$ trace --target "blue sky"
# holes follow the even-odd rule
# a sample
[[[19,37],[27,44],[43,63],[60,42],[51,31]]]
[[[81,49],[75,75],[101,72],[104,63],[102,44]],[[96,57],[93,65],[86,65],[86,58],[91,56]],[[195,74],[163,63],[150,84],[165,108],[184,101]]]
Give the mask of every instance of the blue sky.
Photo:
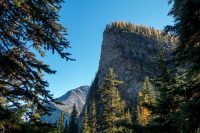
[[[54,55],[48,54],[48,56],[42,59],[53,69],[58,71],[55,75],[45,75],[46,81],[47,79],[50,85],[48,89],[53,93],[55,97],[59,97],[68,91],[68,90],[73,89],[82,85],[90,85],[95,76],[96,71],[97,73],[101,49],[102,37],[104,29],[106,25],[114,21],[124,21],[131,22],[136,24],[148,26],[152,26],[158,29],[163,29],[163,27],[169,24],[172,24],[173,19],[167,15],[170,9],[167,0],[67,0],[63,5],[60,14],[60,18],[61,22],[68,30],[68,34],[67,38],[70,42],[71,49],[67,50],[73,55],[71,57],[76,59],[76,61],[66,61],[62,59],[56,54]]]

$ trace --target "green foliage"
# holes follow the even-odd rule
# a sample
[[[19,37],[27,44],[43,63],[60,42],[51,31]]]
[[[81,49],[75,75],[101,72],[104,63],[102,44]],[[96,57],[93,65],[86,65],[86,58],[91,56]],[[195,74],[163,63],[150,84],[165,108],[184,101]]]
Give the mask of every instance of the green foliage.
[[[128,133],[132,133],[133,131],[132,125],[133,126],[132,120],[132,116],[129,110],[125,113],[124,118],[124,122],[123,120],[124,127],[123,132]]]
[[[69,127],[69,133],[77,133],[78,131],[78,123],[77,125],[78,119],[78,112],[75,102],[73,108],[73,109],[71,113]]]
[[[200,0],[170,0],[172,7],[169,15],[173,16],[175,20],[174,26],[166,26],[165,31],[169,32],[179,38],[179,42],[175,50],[174,55],[174,63],[180,68],[186,71],[182,73],[181,77],[187,77],[185,82],[179,82],[179,86],[174,93],[178,97],[183,97],[184,101],[185,102],[181,102],[180,110],[181,114],[180,120],[176,123],[179,125],[183,125],[183,132],[196,132],[200,126],[200,98],[200,64],[199,62],[200,58],[199,54],[200,48],[200,24],[199,26],[200,21],[199,16],[200,18]],[[185,90],[183,92],[183,86]]]
[[[200,37],[200,29],[199,22],[200,24],[199,15],[200,17],[199,8],[200,2],[197,0],[191,0],[193,1],[187,0],[169,0],[172,5],[171,12],[170,10],[169,15],[173,16],[175,20],[174,26],[166,26],[164,30],[179,37],[179,42],[178,46],[176,50],[176,60],[178,64],[182,65],[190,63],[191,64],[190,69],[191,67],[190,71],[194,71],[198,76],[199,70],[199,63],[196,62],[198,62],[200,57],[199,57],[197,53],[199,53],[200,45],[199,47],[200,40],[199,35]]]
[[[21,5],[22,1],[20,0],[13,0],[14,3],[16,7],[19,7],[17,8],[21,7]]]
[[[174,111],[174,102],[175,102],[172,94],[171,93],[172,89],[168,86],[170,86],[169,84],[171,79],[170,78],[170,73],[168,69],[166,60],[166,56],[163,50],[161,49],[160,53],[157,59],[157,64],[158,70],[160,73],[156,78],[152,80],[153,83],[155,87],[159,94],[157,98],[156,99],[156,104],[154,108],[148,108],[152,113],[154,116],[154,117],[151,122],[148,126],[155,132],[160,132],[158,133],[165,132],[171,132],[173,127],[172,121],[170,121],[170,116],[172,112],[173,109]]]
[[[13,108],[12,111],[7,108],[1,106],[3,105],[0,105],[0,106],[0,111],[1,109],[0,114],[0,132],[11,132],[15,131],[16,132],[20,132],[21,128],[22,128],[21,125],[22,124],[26,123],[20,118],[23,116],[24,111],[23,109],[19,109]]]
[[[44,56],[47,51],[57,52],[63,59],[70,60],[69,55],[71,55],[64,50],[69,47],[69,44],[65,37],[66,33],[66,29],[59,23],[59,17],[58,12],[61,8],[62,0],[50,0],[52,1],[44,0],[35,1],[25,0],[1,0],[0,3],[0,61],[0,97],[6,100],[9,106],[1,106],[0,114],[1,113],[6,110],[13,115],[13,109],[23,109],[23,115],[29,120],[29,124],[33,122],[38,123],[39,119],[38,120],[39,115],[48,114],[51,109],[45,106],[51,102],[55,102],[50,92],[45,88],[48,87],[48,82],[43,79],[43,74],[54,74],[56,71],[50,69],[49,66],[37,58],[36,56]],[[14,121],[9,117],[5,117],[9,119],[0,122],[10,121],[14,124],[18,125],[20,122]],[[38,126],[38,124],[30,124],[33,125]]]
[[[122,132],[123,130],[123,126],[122,128],[121,124],[124,118],[124,102],[121,100],[117,87],[121,82],[122,81],[116,80],[116,75],[114,74],[112,69],[109,69],[109,71],[104,80],[104,83],[101,89],[100,90],[102,103],[104,108],[103,112],[102,121],[102,132],[105,133],[111,133]]]
[[[56,127],[49,124],[43,123],[25,123],[20,127],[22,127],[19,131],[19,133],[23,132],[26,133],[58,133],[55,131],[57,131]],[[15,130],[14,133],[17,133]]]
[[[60,114],[60,115],[58,123],[58,131],[56,132],[61,133],[63,133],[64,127],[63,128],[64,120],[64,115],[62,111]]]
[[[90,129],[91,131],[89,124],[89,120],[87,111],[87,107],[85,107],[84,117],[83,130],[82,132],[85,133],[90,133]]]
[[[98,124],[97,126],[97,121],[96,116],[97,118],[96,113],[96,103],[94,98],[92,101],[91,117],[90,118],[90,127],[91,131],[89,132],[94,133],[96,133],[96,131]]]
[[[184,115],[180,108],[184,102],[185,99],[177,94],[177,92],[184,91],[187,87],[186,80],[185,76],[179,75],[178,73],[175,77],[174,75],[174,71],[172,71],[173,73],[170,72],[168,63],[167,62],[166,56],[163,50],[162,49],[157,59],[158,72],[160,70],[160,74],[154,79],[152,81],[153,84],[158,93],[156,97],[156,101],[155,104],[149,102],[149,106],[148,104],[147,109],[151,111],[152,118],[150,122],[145,126],[147,127],[143,127],[144,132],[153,132],[164,133],[162,132],[170,133],[174,133],[174,132],[178,133],[183,131],[183,126],[181,120],[181,119]],[[179,72],[182,73],[184,72]]]

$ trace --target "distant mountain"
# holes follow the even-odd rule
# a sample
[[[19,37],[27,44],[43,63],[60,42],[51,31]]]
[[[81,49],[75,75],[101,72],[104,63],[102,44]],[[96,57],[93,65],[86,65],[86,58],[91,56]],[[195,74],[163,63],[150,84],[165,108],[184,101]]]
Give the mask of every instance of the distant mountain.
[[[70,114],[72,110],[74,103],[76,103],[79,113],[81,112],[85,103],[87,94],[89,89],[89,86],[85,85],[86,86],[81,86],[75,89],[69,91],[62,96],[58,98],[58,102],[59,101],[63,103],[63,105],[61,105],[53,103],[50,106],[54,109],[55,109],[51,114],[50,116],[46,115],[41,117],[41,120],[46,123],[50,123],[53,124],[57,122],[59,118],[61,112],[65,112],[64,113],[65,120],[69,120]]]

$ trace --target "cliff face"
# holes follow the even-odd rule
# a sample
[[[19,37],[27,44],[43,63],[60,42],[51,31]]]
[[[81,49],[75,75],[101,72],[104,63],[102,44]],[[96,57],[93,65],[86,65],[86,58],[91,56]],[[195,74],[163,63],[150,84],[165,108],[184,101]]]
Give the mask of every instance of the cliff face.
[[[148,77],[153,78],[158,72],[156,69],[155,58],[158,54],[161,47],[163,47],[167,50],[169,50],[169,48],[168,44],[160,41],[149,36],[134,32],[120,31],[118,31],[118,32],[109,30],[104,32],[103,39],[102,48],[99,66],[98,71],[98,86],[101,86],[103,84],[103,80],[108,71],[109,68],[113,68],[114,72],[118,75],[118,79],[122,81],[123,81],[123,83],[120,87],[120,91],[123,99],[124,99],[133,106],[135,105],[137,91],[141,88],[141,83],[143,82],[144,78],[148,76]]]
[[[98,74],[98,86],[102,86],[100,85],[103,84],[103,80],[108,71],[109,68],[113,68],[114,72],[118,75],[118,79],[122,81],[123,81],[123,83],[120,87],[120,91],[123,99],[124,98],[127,102],[135,103],[135,95],[140,87],[143,80],[146,76],[152,77],[156,75],[156,71],[155,67],[154,58],[158,52],[158,49],[155,47],[158,46],[158,42],[155,40],[141,35],[136,33],[122,32],[112,32],[106,31],[105,33],[104,31],[104,36],[102,46],[101,56],[99,65]]]
[[[119,86],[119,90],[122,98],[126,103],[127,106],[134,114],[136,106],[137,97],[137,93],[141,86],[143,81],[147,76],[151,78],[155,77],[158,73],[156,67],[155,58],[158,54],[161,48],[163,48],[165,52],[169,53],[171,48],[172,48],[171,43],[175,40],[167,36],[162,38],[161,32],[152,28],[148,28],[143,26],[137,26],[130,24],[119,23],[115,23],[108,26],[104,32],[100,59],[98,71],[94,81],[91,87],[86,101],[86,105],[90,111],[92,99],[96,99],[97,103],[97,116],[102,113],[102,109],[98,102],[100,97],[98,92],[98,88],[102,86],[104,78],[110,68],[113,68],[115,74],[117,74],[119,80],[124,82]]]
[[[64,113],[65,120],[69,120],[69,119],[74,103],[77,105],[77,108],[80,114],[82,110],[85,103],[87,94],[89,89],[89,86],[81,86],[77,88],[69,91],[65,94],[62,96],[58,98],[58,102],[59,101],[63,103],[63,105],[53,103],[50,105],[54,110],[49,117],[48,115],[42,116],[41,120],[44,122],[53,124],[57,122],[58,122],[59,117],[61,112],[65,112]]]

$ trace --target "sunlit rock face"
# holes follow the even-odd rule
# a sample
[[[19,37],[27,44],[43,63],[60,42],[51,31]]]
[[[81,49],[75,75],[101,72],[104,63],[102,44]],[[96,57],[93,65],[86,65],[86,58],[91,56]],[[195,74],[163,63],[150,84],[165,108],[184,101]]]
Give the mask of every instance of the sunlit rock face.
[[[61,112],[65,113],[64,114],[65,120],[69,120],[69,119],[74,103],[77,105],[77,110],[78,108],[79,114],[81,112],[85,103],[87,94],[89,89],[89,86],[81,86],[77,88],[69,91],[62,96],[58,98],[58,102],[59,101],[63,103],[62,105],[53,103],[50,105],[54,110],[49,117],[48,115],[42,116],[41,120],[44,122],[53,124],[57,123]]]
[[[120,88],[121,95],[124,100],[126,100],[129,105],[133,107],[135,106],[136,96],[138,89],[141,88],[141,83],[143,82],[144,78],[148,76],[148,77],[152,78],[159,73],[158,72],[156,68],[155,59],[155,58],[158,54],[161,46],[168,48],[167,44],[165,44],[156,39],[150,37],[145,35],[134,32],[126,32],[120,31],[116,32],[108,30],[104,32],[103,39],[101,55],[99,64],[98,75],[98,86],[101,86],[103,84],[103,80],[109,69],[109,68],[113,68],[114,71],[118,77],[119,80],[123,81],[119,88]]]
[[[156,76],[159,72],[156,67],[155,57],[158,56],[159,52],[161,48],[168,54],[169,54],[172,48],[172,44],[175,40],[169,36],[163,37],[161,32],[152,28],[142,26],[138,26],[127,23],[115,23],[111,25],[108,25],[103,34],[103,38],[100,59],[98,71],[93,84],[91,87],[86,100],[86,105],[90,112],[91,104],[93,98],[99,101],[100,97],[98,90],[102,85],[105,76],[108,72],[109,68],[113,69],[115,74],[118,75],[118,79],[124,82],[118,87],[122,98],[126,103],[127,107],[134,114],[136,109],[137,95],[139,89],[141,88],[143,80],[147,77],[152,78]],[[97,115],[101,116],[103,110],[100,104],[99,105],[97,101]],[[81,114],[79,119],[81,124],[83,120],[83,116]]]

